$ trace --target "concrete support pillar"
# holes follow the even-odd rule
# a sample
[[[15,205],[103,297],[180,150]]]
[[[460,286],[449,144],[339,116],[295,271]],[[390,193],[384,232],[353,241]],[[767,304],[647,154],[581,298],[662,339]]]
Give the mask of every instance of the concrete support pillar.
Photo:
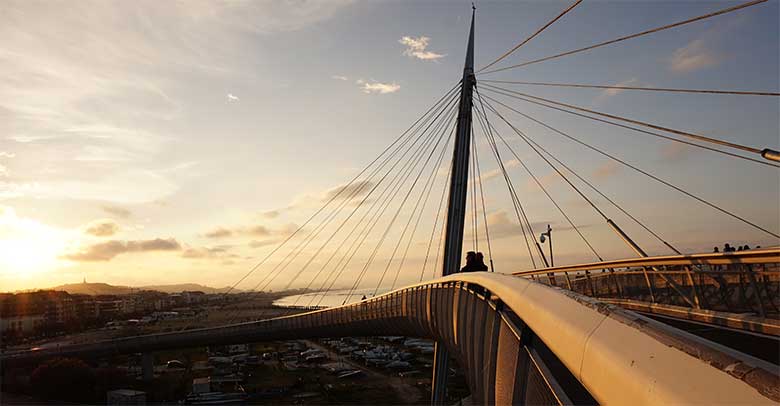
[[[142,354],[142,377],[143,381],[147,382],[153,380],[154,376],[154,357],[152,353],[148,352]]]

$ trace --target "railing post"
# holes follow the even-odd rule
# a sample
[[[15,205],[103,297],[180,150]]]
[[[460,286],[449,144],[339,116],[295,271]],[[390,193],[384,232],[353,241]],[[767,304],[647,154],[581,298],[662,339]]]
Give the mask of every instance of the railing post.
[[[761,317],[766,317],[766,313],[765,308],[763,301],[762,296],[755,278],[751,264],[746,264],[747,274],[749,282],[752,288],[755,299],[759,309],[759,313]]]
[[[642,267],[642,271],[648,288],[652,304],[656,302],[653,284],[648,274],[647,269],[646,267]]]
[[[686,272],[687,277],[691,285],[692,293],[693,300],[696,308],[701,308],[701,302],[697,287],[694,279],[692,273],[690,266],[685,266],[684,269]]]

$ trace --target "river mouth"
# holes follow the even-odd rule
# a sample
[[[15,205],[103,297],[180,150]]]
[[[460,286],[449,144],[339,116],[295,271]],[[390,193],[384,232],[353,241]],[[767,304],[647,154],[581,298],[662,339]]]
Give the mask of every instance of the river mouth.
[[[303,294],[285,296],[274,301],[273,305],[279,307],[310,307],[315,308],[334,307],[357,302],[364,298],[369,298],[373,297],[374,289],[365,289],[355,290],[350,293],[349,289],[325,291],[310,292]],[[385,292],[378,292],[378,296]]]

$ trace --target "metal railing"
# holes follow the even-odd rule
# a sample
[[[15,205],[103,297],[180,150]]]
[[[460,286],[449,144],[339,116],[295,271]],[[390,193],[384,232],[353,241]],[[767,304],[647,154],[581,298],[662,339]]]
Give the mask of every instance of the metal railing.
[[[555,267],[514,273],[513,275],[531,278],[539,282],[568,289],[587,296],[618,301],[626,300],[730,313],[753,314],[761,318],[780,319],[780,248],[770,248],[729,253],[717,253],[636,258]]]

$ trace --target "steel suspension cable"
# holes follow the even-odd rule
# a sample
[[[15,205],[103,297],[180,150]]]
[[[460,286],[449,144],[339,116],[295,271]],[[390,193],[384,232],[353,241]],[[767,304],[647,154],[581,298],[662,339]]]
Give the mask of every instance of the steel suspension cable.
[[[780,165],[736,154],[726,151],[664,135],[638,128],[580,113],[551,105],[523,97],[510,90],[492,86],[486,84],[485,89],[492,92],[527,102],[580,117],[630,130],[636,132],[657,137],[695,147],[737,158],[780,169]]]
[[[480,166],[479,163],[478,150],[476,140],[476,134],[473,130],[473,121],[472,123],[472,140],[475,162],[476,173],[479,184],[479,188],[481,203],[483,218],[483,222],[485,230],[486,242],[488,250],[488,255],[490,266],[490,271],[494,273],[494,268],[488,221],[487,222],[486,208],[483,184]]]
[[[266,262],[280,249],[290,241],[298,234],[313,220],[332,203],[341,197],[342,193],[346,190],[353,184],[376,163],[384,156],[389,153],[386,159],[396,153],[397,149],[393,152],[394,147],[405,138],[406,138],[410,131],[418,125],[421,121],[430,116],[431,112],[439,108],[441,104],[448,96],[452,97],[454,91],[458,88],[458,83],[451,88],[404,131],[394,140],[375,158],[347,183],[347,185],[332,196],[313,214],[273,249],[260,261],[250,268],[250,270],[229,287],[227,291],[221,295],[222,301],[240,284]],[[184,329],[189,328],[186,325]]]
[[[491,80],[481,79],[479,83],[496,83],[535,86],[563,87],[570,88],[605,89],[630,90],[661,92],[683,93],[706,94],[733,95],[770,96],[780,96],[780,93],[776,92],[750,91],[719,90],[701,89],[660,88],[627,86],[617,85],[597,85],[566,83],[534,82],[521,81]]]
[[[516,202],[523,219],[524,220],[529,232],[530,240],[534,241],[534,245],[537,249],[537,254],[540,260],[540,262],[546,265],[546,260],[541,248],[538,243],[535,242],[535,232],[524,208],[518,196],[514,185],[504,167],[503,171],[506,173],[506,177],[513,197]],[[488,138],[499,157],[500,155],[497,142],[496,143],[492,124],[490,123],[486,112],[480,98],[479,89],[474,87],[478,97],[479,105],[481,109],[481,119],[487,130]],[[478,109],[478,118],[480,113]]]
[[[420,283],[423,280],[434,236],[442,213],[442,209],[446,194],[449,189],[449,182],[446,181],[442,189],[439,205],[436,211],[436,216],[426,252],[420,276]],[[433,267],[433,273],[435,277],[435,268],[438,261],[438,256],[441,249],[441,243],[445,229],[443,221],[442,224],[442,230],[436,257]],[[452,161],[450,161],[446,179],[450,178],[452,170]]]
[[[426,132],[430,127],[441,115],[447,109],[447,105],[450,105],[456,100],[454,92],[449,101],[445,104],[441,105],[441,109],[436,113],[431,115],[432,119],[426,120],[418,125],[407,141],[423,128],[425,128],[410,145],[403,154],[400,159],[393,164],[388,171],[370,190],[359,204],[355,207],[350,215],[350,218],[373,193],[382,183],[393,169],[401,162],[408,152],[412,151],[414,147],[420,140],[424,140],[424,136]],[[261,292],[274,281],[298,256],[324,229],[340,210],[347,205],[351,199],[358,195],[362,187],[352,193],[347,199],[343,199],[342,203],[329,219],[313,232],[310,238],[300,243],[299,248],[289,260],[290,253],[266,276],[274,275],[263,286],[260,290]],[[389,156],[366,180],[369,181],[391,160]],[[253,290],[255,290],[265,281],[265,277],[264,280],[258,283]],[[396,152],[401,150],[405,144],[401,144],[396,150]],[[340,192],[347,188],[345,186]],[[283,268],[279,269],[280,265]]]
[[[260,266],[264,263],[279,249],[283,246],[331,203],[336,200],[343,191],[347,189],[346,187],[333,196],[319,209],[289,236],[284,240],[256,265],[251,268],[248,272],[235,283],[223,294],[223,298],[233,290],[256,270]],[[358,178],[391,149],[396,144],[401,140],[425,117],[455,90],[458,86],[457,84],[448,91],[432,106],[406,130],[387,147],[372,161],[361,170],[353,179],[349,181],[347,185],[354,183]]]
[[[264,291],[298,256],[324,229],[341,209],[355,197],[365,188],[362,186],[348,195],[337,209],[332,216],[322,223],[303,241],[294,249],[265,276],[253,289],[255,293]],[[418,135],[414,141],[394,164],[390,168],[387,172],[366,195],[352,211],[346,221],[361,207],[379,186],[383,183],[385,179],[410,151],[416,151],[415,146],[419,141],[424,139],[424,135],[430,127],[440,116],[445,110],[448,104],[451,112],[454,108],[453,103],[457,99],[453,96],[447,104],[442,105],[442,109],[438,114],[432,115],[433,121],[427,120],[421,123],[411,135],[413,137],[421,128],[425,127],[424,131]],[[391,155],[367,178],[366,182],[370,181],[391,159]],[[401,150],[404,144],[412,138],[409,138],[404,143],[400,144],[395,153]],[[267,282],[259,289],[260,285],[267,280]],[[273,277],[269,280],[266,279],[273,274]],[[427,121],[431,122],[426,126]]]
[[[727,147],[757,154],[761,155],[763,151],[756,148],[742,145],[726,141],[684,131],[661,126],[641,121],[588,109],[582,107],[569,104],[510,90],[490,85],[485,85],[492,88],[515,94],[529,98],[565,107],[622,121],[646,127],[671,133],[700,141]]]
[[[621,206],[573,169],[547,150],[537,142],[527,135],[528,140],[559,164],[585,184],[629,218],[671,250],[678,254],[682,254],[679,250],[664,239],[648,226],[634,216]],[[558,130],[527,115],[518,111],[514,111],[527,119],[528,119],[553,131],[558,131]],[[495,101],[495,99],[485,96],[487,98]]]
[[[401,270],[405,262],[412,243],[426,206],[434,186],[436,176],[441,168],[440,167],[452,136],[451,134],[442,150],[442,153],[438,159],[438,161],[433,167],[433,169],[428,181],[427,188],[423,202],[423,204],[418,213],[416,221],[400,262],[390,289],[392,291],[395,287]],[[418,202],[415,206],[415,210],[419,203],[419,199]]]
[[[422,170],[428,163],[435,154],[435,151],[446,133],[446,127],[436,144],[427,157],[420,170],[395,213],[385,230],[360,275],[353,285],[345,301],[346,302],[350,297],[353,291],[360,283],[377,254],[408,199],[422,175],[424,171]],[[388,268],[390,267],[387,267],[380,280],[380,284],[385,275]],[[392,255],[395,256],[395,250]],[[392,256],[391,260],[388,264],[392,261]]]
[[[370,193],[364,197],[363,201],[356,207],[339,227],[334,231],[309,260],[287,284],[285,289],[290,287],[291,285],[313,261],[319,254],[329,243],[347,223],[350,218],[355,214],[360,206],[370,197]],[[424,135],[430,127],[430,124],[423,133]],[[454,112],[454,107],[451,106],[450,110]],[[388,172],[388,175],[392,171],[392,167]],[[431,122],[431,126],[432,124],[435,122]],[[444,121],[439,121],[440,123]],[[375,187],[372,191],[376,189]]]
[[[471,187],[471,191],[472,221],[472,232],[473,248],[474,252],[479,252],[478,220],[477,207],[476,183],[472,177]],[[475,159],[473,151],[474,145],[473,141],[474,137],[472,135],[471,139],[471,143],[470,147],[472,151],[470,155],[471,163],[471,171],[474,171],[475,163],[474,159]],[[473,135],[473,120],[471,124]]]
[[[403,228],[403,231],[395,246],[384,270],[378,282],[374,293],[375,297],[390,267],[412,221],[417,208],[422,197],[425,192],[425,187],[428,182],[427,178],[423,189],[417,202],[406,224]],[[420,178],[424,172],[425,168],[432,157],[435,156],[435,152],[440,142],[437,142],[428,158],[421,168],[414,181],[401,204],[397,210],[393,219],[388,226],[385,232],[385,236],[389,233],[396,218],[397,218]],[[452,137],[454,130],[454,125],[452,131],[445,142],[445,146],[448,144]],[[439,159],[433,167],[432,174],[437,169],[440,162]],[[447,131],[447,126],[443,126],[441,137],[443,137]],[[440,156],[443,157],[445,152],[443,147]]]
[[[557,21],[574,8],[582,2],[582,0],[577,0],[565,9],[554,18],[548,22],[534,33],[511,49],[506,52],[500,56],[492,62],[476,71],[478,73],[484,70],[489,68],[499,62],[513,53],[518,49],[530,41],[551,25]]]
[[[521,165],[531,177],[579,236],[599,261],[603,261],[603,259],[565,211],[552,197],[543,185],[514,150],[510,146],[499,132],[495,131],[499,138],[505,146],[515,157]],[[607,216],[588,198],[554,165],[541,154],[527,139],[524,133],[510,123],[488,103],[485,102],[489,109],[500,118],[522,139],[565,181],[588,203],[593,207],[595,211],[603,217],[605,221],[608,220]]]
[[[411,232],[400,261],[396,270],[395,275],[390,290],[394,289],[401,271],[406,261],[407,256],[426,206],[431,193],[436,175],[439,170],[455,129],[453,125],[452,131],[448,137],[436,162],[432,167],[431,173],[426,181],[423,190],[415,206],[412,210],[412,214],[417,213],[415,224]],[[408,227],[408,222],[397,244],[401,243]],[[423,204],[419,211],[417,210],[422,200]],[[379,284],[378,284],[374,294],[378,293]],[[410,223],[414,218],[413,214],[409,219]]]
[[[669,29],[724,14],[739,10],[765,2],[768,0],[754,0],[735,6],[723,9],[710,13],[671,24],[658,27],[630,35],[580,48],[550,56],[533,60],[519,64],[509,66],[488,71],[480,74],[488,74],[507,70],[526,66],[586,51],[620,42]]]
[[[352,249],[354,248],[353,254],[359,249],[360,245],[354,245],[359,240],[361,235],[364,235],[361,245],[362,243],[368,235],[367,230],[371,230],[367,227],[372,224],[376,224],[390,203],[392,196],[389,200],[387,197],[377,211],[371,216],[362,229],[357,235],[351,247],[349,247],[345,253],[333,269],[328,274],[316,294],[311,298],[310,305],[321,292],[324,298],[330,290],[330,286],[327,292],[322,293],[322,290],[327,282],[334,273],[336,269],[345,269],[347,264],[344,261],[347,257]],[[357,230],[371,212],[378,202],[382,202],[384,191],[378,200],[373,204],[372,209],[366,212],[360,220],[356,224],[341,244],[333,253],[326,263],[321,268],[317,275],[311,280],[310,285],[314,282],[319,275],[327,266],[331,261],[341,250],[344,245]],[[398,188],[405,178],[399,176],[402,174],[409,173],[404,167],[396,178],[400,181],[394,180],[387,188],[385,192],[396,190]],[[416,160],[413,166],[416,166],[419,160]],[[335,277],[333,282],[335,282]]]
[[[724,214],[756,229],[766,233],[776,238],[780,238],[780,235],[766,229],[742,217],[732,213],[700,197],[654,175],[644,170],[617,157],[559,130],[553,130],[554,132],[571,140],[591,150],[609,158],[623,165],[683,194]],[[510,110],[519,113],[518,111],[495,99],[485,97],[500,104]],[[553,129],[548,126],[547,128]]]
[[[528,221],[521,203],[520,202],[510,178],[503,163],[496,143],[490,131],[490,127],[483,122],[483,117],[486,119],[484,112],[477,109],[477,118],[479,123],[486,138],[489,142],[494,157],[497,161],[500,170],[503,176],[508,189],[523,236],[533,267],[536,269],[537,267],[530,244],[528,234],[531,234],[531,240],[533,240],[535,235]],[[528,222],[529,233],[525,233],[526,222]],[[537,253],[541,259],[542,257]]]
[[[397,184],[401,185],[394,180],[387,190],[389,191],[394,189],[395,193],[381,205],[379,209],[369,220],[363,227],[355,240],[336,266],[326,277],[319,289],[310,302],[311,304],[319,296],[318,306],[330,291],[338,278],[347,267],[372,230],[376,225],[384,212],[387,208],[395,195],[400,189],[391,185]],[[411,172],[411,169],[403,169],[397,174],[395,179],[400,179],[401,183],[405,182]],[[417,151],[418,162],[426,148],[422,148]],[[324,290],[325,286],[330,279],[330,285]],[[331,276],[335,273],[338,268],[338,272],[331,280]],[[362,219],[356,226],[357,228],[362,221]],[[407,176],[400,176],[405,172]],[[454,107],[450,112],[455,112]],[[405,168],[412,168],[408,166]]]

